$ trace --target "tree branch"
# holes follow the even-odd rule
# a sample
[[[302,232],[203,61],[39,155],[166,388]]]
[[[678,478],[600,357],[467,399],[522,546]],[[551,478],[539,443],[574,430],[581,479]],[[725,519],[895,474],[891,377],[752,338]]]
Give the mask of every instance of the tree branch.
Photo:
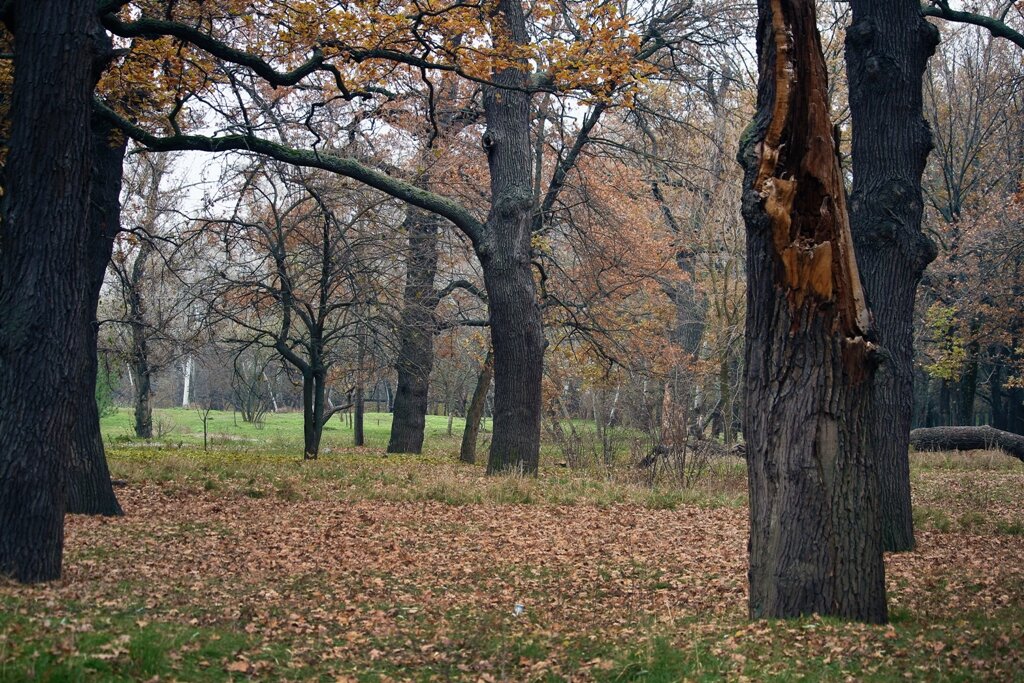
[[[355,180],[403,201],[446,218],[467,235],[475,247],[480,248],[483,234],[483,224],[464,207],[449,198],[430,192],[371,168],[349,157],[341,157],[312,150],[294,148],[246,133],[210,136],[178,134],[164,137],[155,135],[122,117],[99,100],[94,100],[94,107],[99,114],[130,137],[153,151],[199,151],[214,152],[237,151],[254,152],[292,165],[326,170]]]
[[[447,285],[442,289],[437,292],[437,299],[440,300],[445,298],[451,294],[457,289],[462,289],[472,294],[485,303],[488,301],[486,293],[467,280],[460,279],[452,282]]]
[[[932,0],[932,4],[921,7],[922,15],[940,18],[950,21],[975,25],[986,29],[995,37],[1005,38],[1024,50],[1024,35],[997,18],[971,12],[954,10],[949,5],[946,0]]]

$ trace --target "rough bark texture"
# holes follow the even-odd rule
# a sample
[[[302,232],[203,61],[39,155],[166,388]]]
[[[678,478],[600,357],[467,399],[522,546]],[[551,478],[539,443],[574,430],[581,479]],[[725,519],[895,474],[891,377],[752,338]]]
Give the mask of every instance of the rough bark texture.
[[[104,277],[113,249],[113,241],[120,229],[120,196],[123,161],[127,139],[118,131],[101,119],[94,117],[92,123],[93,166],[89,245],[86,257],[86,272],[89,284],[85,293],[87,300],[83,310],[85,342],[83,349],[83,367],[78,395],[79,403],[67,473],[67,513],[118,515],[123,514],[112,487],[100,430],[99,413],[95,397],[98,361],[97,352],[98,325],[97,308]]]
[[[437,268],[437,246],[440,217],[409,206],[405,221],[408,238],[407,272],[400,329],[400,349],[396,363],[398,386],[394,402],[394,413],[387,453],[421,453],[428,403],[429,381],[433,363],[433,339],[437,329],[435,317],[438,299],[434,284]]]
[[[78,401],[74,389],[80,385],[83,358],[86,278],[84,258],[88,242],[91,163],[90,120],[96,46],[92,38],[95,4],[92,0],[15,0],[5,18],[16,40],[15,77],[11,107],[11,131],[0,231],[0,433],[0,573],[24,582],[57,579],[61,572],[66,471]]]
[[[910,443],[915,449],[925,451],[972,450],[988,450],[997,448],[1024,462],[1024,436],[1004,431],[988,426],[957,426],[952,427],[918,428],[910,432]]]
[[[813,0],[759,0],[758,41],[760,68],[757,115],[742,141],[741,160],[745,169],[743,212],[747,224],[748,278],[746,357],[747,388],[745,426],[750,497],[750,612],[752,617],[791,617],[815,612],[872,622],[887,620],[876,478],[867,444],[867,414],[874,371],[874,348],[865,338],[869,321],[852,248],[842,180],[827,106],[827,83]]]
[[[487,152],[491,187],[491,206],[479,255],[489,301],[495,384],[494,428],[487,469],[488,473],[515,471],[535,474],[538,470],[541,420],[541,387],[545,341],[531,263],[531,227],[533,215],[532,164],[530,138],[530,94],[514,89],[527,87],[526,65],[508,67],[494,76],[495,85],[484,88],[484,107],[487,124],[483,145]],[[511,41],[522,44],[527,42],[522,4],[516,0],[498,0],[498,18]]]
[[[910,550],[914,544],[910,497],[908,442],[913,411],[913,312],[917,287],[926,266],[935,258],[936,248],[921,230],[923,205],[921,178],[932,143],[931,134],[922,110],[922,80],[927,60],[934,51],[938,38],[937,30],[921,17],[919,0],[851,0],[852,24],[847,32],[846,49],[853,134],[852,145],[854,180],[850,202],[851,224],[858,263],[880,344],[885,351],[875,382],[870,419],[870,445],[878,463],[881,492],[883,543],[886,550]]]
[[[460,452],[460,461],[468,463],[475,463],[476,455],[476,446],[482,418],[486,404],[486,399],[493,377],[493,355],[489,349],[479,374],[476,385],[466,416],[466,422]]]

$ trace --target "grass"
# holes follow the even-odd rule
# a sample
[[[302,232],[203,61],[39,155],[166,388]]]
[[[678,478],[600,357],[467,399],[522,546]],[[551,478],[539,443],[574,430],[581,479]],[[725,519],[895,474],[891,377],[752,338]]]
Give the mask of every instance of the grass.
[[[244,422],[240,414],[227,411],[210,411],[208,423],[210,443],[213,450],[226,449],[234,451],[302,455],[303,415],[297,412],[267,414],[263,425],[258,427]],[[144,441],[134,436],[134,415],[130,409],[122,408],[101,420],[101,430],[106,441],[119,446],[151,449],[156,448],[165,449],[203,447],[202,419],[197,411],[182,408],[156,409],[153,414],[153,439]],[[426,444],[436,452],[451,452],[451,445],[460,443],[465,420],[453,417],[453,437],[447,437],[448,417],[431,415],[427,417]],[[353,430],[339,415],[325,425],[321,453],[343,452],[352,448]],[[367,413],[364,418],[364,434],[367,447],[382,448],[386,446],[391,428],[391,413]],[[486,435],[491,423],[488,417],[482,424],[482,432]]]
[[[745,614],[746,478],[742,460],[721,458],[696,485],[683,489],[670,477],[649,478],[631,467],[568,469],[548,446],[538,478],[484,476],[483,466],[458,463],[459,421],[448,438],[445,417],[430,416],[424,455],[384,456],[389,416],[368,416],[366,448],[351,447],[351,430],[335,420],[318,461],[302,461],[300,415],[271,415],[262,429],[235,422],[229,413],[214,413],[211,449],[203,452],[200,418],[187,410],[156,411],[164,425],[161,437],[145,444],[131,437],[127,410],[103,420],[112,474],[127,484],[117,490],[127,516],[112,520],[69,516],[64,580],[39,586],[0,585],[0,682],[114,680],[529,681],[906,680],[1015,680],[1024,668],[1024,466],[999,454],[913,454],[911,468],[919,549],[886,558],[891,626],[867,626],[814,617],[783,622],[750,622]]]

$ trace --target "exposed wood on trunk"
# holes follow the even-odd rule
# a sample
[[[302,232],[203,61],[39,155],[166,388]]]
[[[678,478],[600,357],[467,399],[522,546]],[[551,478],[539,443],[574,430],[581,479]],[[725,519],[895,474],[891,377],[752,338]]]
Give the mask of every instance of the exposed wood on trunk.
[[[1024,462],[1024,436],[1004,431],[988,426],[956,426],[950,427],[919,428],[910,431],[910,445],[921,451],[984,450],[999,449]]]
[[[827,82],[813,0],[759,0],[758,41],[760,68],[757,115],[743,138],[739,159],[746,169],[743,211],[747,225],[748,269],[745,426],[750,496],[750,612],[753,617],[790,617],[814,612],[873,622],[887,619],[876,479],[865,440],[876,349],[868,340],[869,316],[854,257],[841,172],[828,110]]]

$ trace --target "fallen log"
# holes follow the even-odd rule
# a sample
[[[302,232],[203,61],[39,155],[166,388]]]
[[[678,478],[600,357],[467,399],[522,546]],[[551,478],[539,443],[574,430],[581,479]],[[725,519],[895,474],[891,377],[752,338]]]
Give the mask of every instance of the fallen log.
[[[910,436],[910,443],[915,449],[924,451],[999,449],[1024,462],[1024,436],[996,429],[989,426],[952,426],[948,427],[920,428],[912,430]]]

